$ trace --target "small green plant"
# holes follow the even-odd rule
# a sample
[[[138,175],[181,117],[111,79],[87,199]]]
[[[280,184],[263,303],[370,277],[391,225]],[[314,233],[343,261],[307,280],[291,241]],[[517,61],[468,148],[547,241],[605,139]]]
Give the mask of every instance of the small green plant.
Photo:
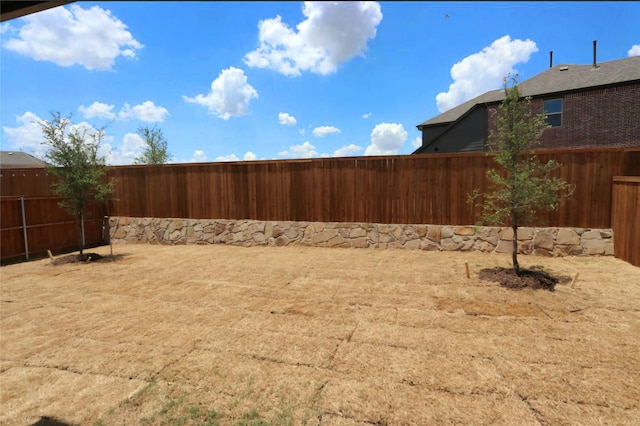
[[[236,424],[236,426],[270,426],[261,416],[256,409],[252,409],[252,410],[243,414],[241,421]]]
[[[140,423],[142,424],[140,425],[148,425],[155,424],[156,420],[155,416],[150,416],[152,417],[146,418],[146,417],[141,419]]]
[[[271,422],[272,426],[293,426],[294,422],[293,421],[293,407],[289,406],[283,406],[276,412]]]
[[[192,419],[194,419],[199,418],[202,414],[202,413],[199,407],[188,407],[187,409],[189,412]]]
[[[188,421],[190,419],[186,416],[182,416],[184,417],[172,418],[170,418],[169,421],[170,426],[181,426],[185,425]]]
[[[251,411],[243,414],[243,419],[250,420],[260,418],[260,416],[256,409],[252,409]]]
[[[160,412],[161,415],[165,415],[177,405],[178,405],[178,402],[174,400],[170,400],[164,405]]]
[[[321,421],[322,417],[325,413],[324,409],[316,408],[307,409],[304,414],[301,421],[304,426],[310,423],[317,424]]]
[[[124,401],[122,404],[126,406],[135,406],[140,405],[142,397],[149,392],[156,386],[157,382],[154,377],[150,382],[146,384],[143,388],[138,391],[132,396]],[[116,409],[112,407],[106,415],[112,415]]]
[[[202,422],[202,426],[218,426],[219,424],[217,420],[219,416],[219,412],[218,414],[215,410],[211,410],[207,411],[206,416],[203,423]]]

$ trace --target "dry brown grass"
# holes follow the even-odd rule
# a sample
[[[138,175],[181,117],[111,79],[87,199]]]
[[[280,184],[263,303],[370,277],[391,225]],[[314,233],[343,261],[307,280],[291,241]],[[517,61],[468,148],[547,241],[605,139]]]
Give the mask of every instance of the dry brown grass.
[[[115,246],[116,260],[52,266],[49,259],[1,267],[1,307],[0,424],[29,426],[45,415],[71,424],[254,424],[364,425],[377,424],[637,424],[640,414],[640,269],[614,258],[559,258],[521,257],[523,267],[542,265],[554,275],[580,275],[576,285],[558,284],[555,292],[505,289],[476,277],[481,268],[510,265],[508,256],[473,253],[445,253],[399,250],[335,249],[301,247],[159,246]],[[464,261],[468,261],[473,277],[466,279]],[[109,247],[91,250],[108,256]]]

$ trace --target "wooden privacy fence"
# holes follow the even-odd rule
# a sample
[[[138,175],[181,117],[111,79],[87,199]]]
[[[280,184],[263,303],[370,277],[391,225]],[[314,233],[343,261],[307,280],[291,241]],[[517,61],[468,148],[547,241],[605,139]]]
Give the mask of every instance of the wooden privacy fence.
[[[467,202],[468,195],[476,188],[487,190],[486,170],[494,165],[491,157],[483,153],[435,154],[400,156],[333,158],[222,163],[171,164],[154,166],[117,166],[109,169],[107,177],[116,179],[114,198],[105,210],[95,211],[94,220],[87,228],[87,245],[100,241],[103,215],[117,216],[210,219],[253,219],[258,220],[463,225],[476,224],[482,209]],[[575,185],[574,195],[558,211],[542,215],[540,224],[557,227],[612,228],[612,210],[624,228],[629,221],[622,218],[637,212],[611,208],[622,195],[614,200],[614,176],[640,176],[640,148],[589,149],[537,152],[540,160],[554,159],[563,165],[554,174]],[[50,185],[53,178],[42,169],[1,170],[0,185],[3,196],[14,196],[12,200],[2,196],[2,260],[8,254],[19,256],[24,254],[17,197],[25,196],[27,231],[30,251],[52,249],[73,248],[77,240],[73,219],[66,216],[51,196]],[[632,239],[627,252],[640,252],[640,242]],[[44,197],[40,202],[29,197]]]
[[[114,167],[107,174],[116,179],[115,201],[110,203],[108,210],[111,216],[240,219],[291,221],[350,222],[461,225],[476,224],[480,218],[480,208],[467,203],[468,195],[476,188],[487,190],[486,169],[493,166],[492,158],[482,153],[371,157],[335,158],[303,160]],[[599,228],[611,228],[612,180],[614,176],[640,174],[640,150],[607,149],[576,150],[539,152],[539,160],[555,159],[564,165],[554,174],[576,185],[574,195],[560,210],[540,217],[550,226],[565,226]]]
[[[0,256],[2,263],[46,255],[47,249],[56,252],[78,249],[79,235],[77,218],[69,215],[57,203],[62,199],[58,197],[31,197],[1,196],[0,201],[0,213],[1,217],[0,236]],[[94,247],[103,243],[104,208],[99,206],[93,206],[87,210],[87,216],[84,221],[85,237],[85,246]]]
[[[623,259],[636,266],[640,266],[640,177],[620,176],[616,176],[613,180],[612,228],[614,232],[614,252],[616,257]]]

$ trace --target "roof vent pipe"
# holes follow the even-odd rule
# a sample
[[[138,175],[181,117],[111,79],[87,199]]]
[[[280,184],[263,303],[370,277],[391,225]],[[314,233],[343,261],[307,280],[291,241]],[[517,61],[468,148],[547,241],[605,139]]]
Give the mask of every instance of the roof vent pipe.
[[[597,40],[594,40],[593,43],[593,68],[597,68],[596,57],[596,50]]]
[[[548,52],[550,53],[550,63],[549,68],[552,68],[553,66],[553,51]]]

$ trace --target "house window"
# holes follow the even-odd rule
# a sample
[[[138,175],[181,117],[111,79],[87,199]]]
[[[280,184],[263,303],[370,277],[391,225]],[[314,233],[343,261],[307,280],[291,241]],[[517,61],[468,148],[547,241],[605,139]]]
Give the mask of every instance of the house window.
[[[562,99],[556,99],[552,100],[544,101],[544,111],[547,123],[552,127],[560,127],[562,124]]]

